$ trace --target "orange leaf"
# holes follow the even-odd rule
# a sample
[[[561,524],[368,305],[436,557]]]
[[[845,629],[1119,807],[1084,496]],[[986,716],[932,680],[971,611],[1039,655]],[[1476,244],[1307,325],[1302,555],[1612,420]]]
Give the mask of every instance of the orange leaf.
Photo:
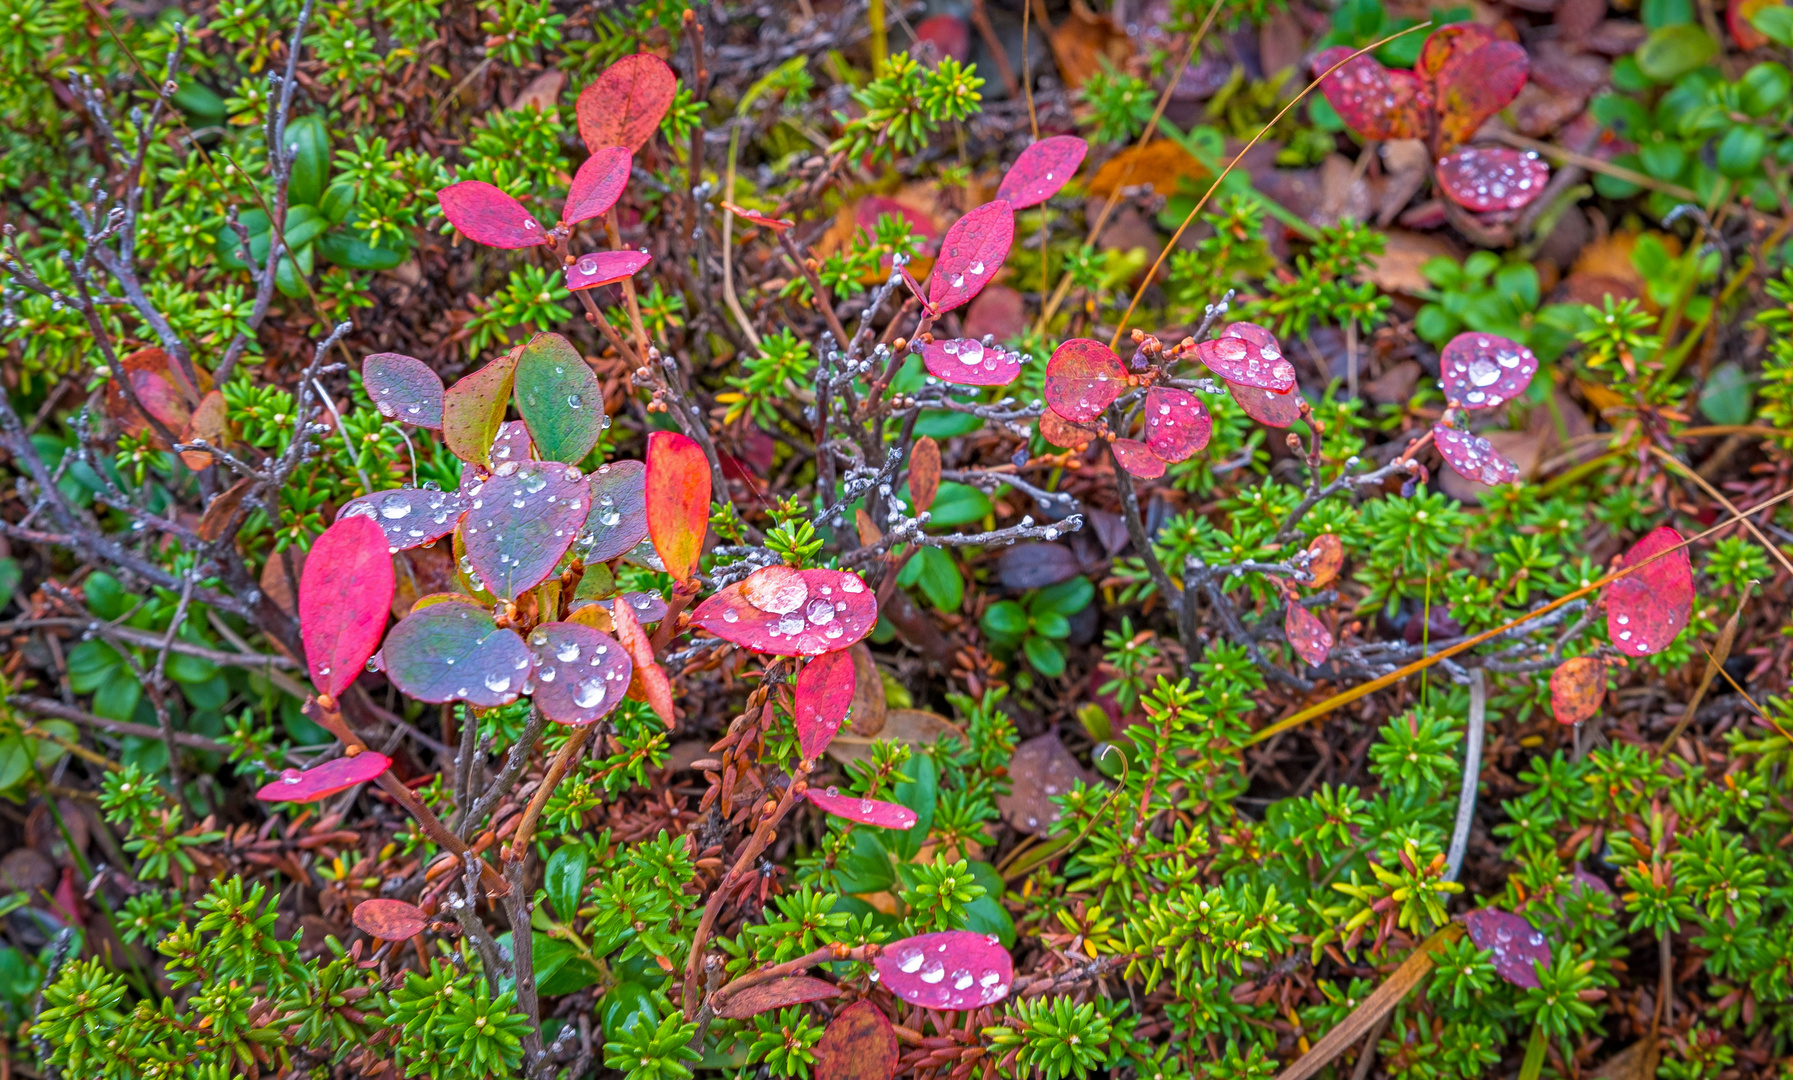
[[[913,512],[918,514],[929,509],[935,500],[940,482],[941,459],[937,442],[930,436],[924,435],[917,440],[911,452],[909,485],[913,503]]]
[[[655,659],[651,642],[639,624],[630,605],[625,602],[611,605],[616,638],[630,656],[634,664],[628,696],[636,700],[646,700],[669,730],[675,726],[672,692],[667,676]]]
[[[657,431],[649,434],[646,481],[646,511],[649,534],[667,572],[681,582],[695,574],[707,529],[711,491],[711,474],[705,454],[695,441],[679,433]]]

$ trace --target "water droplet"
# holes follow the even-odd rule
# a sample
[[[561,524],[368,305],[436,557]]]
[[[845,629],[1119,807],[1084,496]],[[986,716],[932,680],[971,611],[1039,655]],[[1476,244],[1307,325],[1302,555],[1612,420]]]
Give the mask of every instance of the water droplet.
[[[484,682],[487,689],[495,693],[504,693],[510,688],[511,680],[509,675],[490,674],[485,677]]]
[[[299,769],[293,768],[288,768],[283,770],[280,774],[281,781],[286,784],[296,784],[300,782],[302,778],[302,773]]]
[[[400,519],[408,515],[412,508],[403,493],[393,492],[386,495],[380,503],[380,513],[382,517],[392,520]]]
[[[574,662],[579,659],[581,652],[580,646],[575,642],[565,642],[556,648],[556,657],[563,662]]]
[[[550,666],[540,669],[537,676],[542,683],[552,683],[555,679],[557,675],[556,669]]]
[[[920,973],[920,978],[924,983],[935,984],[940,983],[946,975],[944,964],[939,959],[931,959]]]
[[[898,969],[906,974],[912,974],[919,971],[925,959],[921,951],[912,947],[897,951]],[[296,769],[287,771],[296,773]]]
[[[594,708],[604,700],[605,690],[601,680],[593,679],[579,684],[574,697],[574,702],[576,706],[582,709]]]

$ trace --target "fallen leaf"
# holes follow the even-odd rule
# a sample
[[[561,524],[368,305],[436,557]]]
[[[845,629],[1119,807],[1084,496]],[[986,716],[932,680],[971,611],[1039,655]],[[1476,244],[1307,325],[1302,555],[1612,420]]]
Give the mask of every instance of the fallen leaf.
[[[1549,681],[1553,714],[1558,723],[1569,725],[1578,724],[1597,714],[1603,701],[1606,689],[1606,665],[1597,658],[1583,656],[1569,659],[1554,670]]]
[[[725,997],[715,1014],[725,1019],[740,1020],[774,1010],[839,996],[841,989],[834,984],[808,976],[788,976],[755,985]]]
[[[1004,819],[1017,830],[1045,837],[1062,815],[1062,809],[1050,799],[1069,793],[1078,780],[1089,786],[1094,779],[1065,747],[1057,735],[1050,732],[1022,742],[1010,757],[1007,767],[1011,787],[1007,794],[997,796],[996,804]]]
[[[1157,193],[1168,195],[1176,193],[1182,180],[1189,180],[1191,184],[1208,178],[1212,173],[1181,146],[1166,140],[1158,140],[1141,147],[1130,147],[1106,161],[1089,181],[1088,192],[1093,202],[1097,197],[1106,198],[1122,187],[1133,187],[1150,184]]]
[[[889,709],[883,729],[874,736],[864,736],[843,731],[829,744],[827,754],[843,766],[856,761],[871,761],[872,743],[880,740],[904,743],[919,749],[926,749],[942,738],[966,739],[964,733],[944,717],[928,711],[912,709]]]
[[[896,1073],[899,1057],[899,1044],[891,1024],[884,1014],[872,1002],[863,1000],[843,1008],[829,1024],[814,1049],[816,1080],[890,1080]]]
[[[558,68],[550,68],[537,76],[521,90],[508,107],[510,111],[520,112],[527,108],[533,107],[543,112],[555,109],[567,79],[566,73]]]
[[[873,736],[882,731],[886,721],[887,705],[882,672],[878,668],[870,651],[864,642],[858,642],[848,652],[853,661],[855,683],[849,718],[849,730],[857,736]]]
[[[207,543],[218,541],[256,481],[251,477],[244,477],[223,492],[215,496],[204,512],[194,532]]]
[[[1071,14],[1064,22],[1049,31],[1047,38],[1065,88],[1071,90],[1079,89],[1090,76],[1103,69],[1105,60],[1115,69],[1123,70],[1135,51],[1131,40],[1108,15],[1092,13],[1081,0],[1073,0]]]

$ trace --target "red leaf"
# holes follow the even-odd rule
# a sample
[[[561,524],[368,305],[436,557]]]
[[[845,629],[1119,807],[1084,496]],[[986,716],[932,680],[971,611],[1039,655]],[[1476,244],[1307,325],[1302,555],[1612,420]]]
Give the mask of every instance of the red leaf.
[[[1334,640],[1331,633],[1316,615],[1292,599],[1288,603],[1285,618],[1285,634],[1291,646],[1299,657],[1310,666],[1316,667],[1325,662]]]
[[[356,498],[344,505],[337,515],[337,522],[356,517],[363,517],[373,521],[383,531],[389,552],[394,553],[428,544],[455,529],[469,504],[460,492],[405,488],[373,493]]]
[[[723,999],[715,1014],[725,1019],[740,1020],[774,1010],[839,996],[842,991],[836,985],[812,977],[799,975],[783,977],[751,986]]]
[[[630,250],[618,250],[581,255],[565,268],[565,282],[568,289],[574,291],[610,284],[627,279],[651,262],[653,258],[648,253]]]
[[[871,1001],[861,1000],[841,1010],[829,1024],[815,1048],[815,1080],[892,1080],[896,1073],[899,1057],[899,1043],[889,1020]]]
[[[1061,344],[1054,352],[1047,365],[1044,382],[1044,399],[1053,411],[1066,420],[1086,424],[1097,419],[1126,387],[1127,374],[1116,355],[1103,343],[1090,339],[1072,339]]]
[[[1436,174],[1443,193],[1459,205],[1476,212],[1516,210],[1532,202],[1542,194],[1549,177],[1549,168],[1533,153],[1504,148],[1483,149],[1465,148],[1438,160]]]
[[[460,700],[484,709],[507,704],[521,695],[534,659],[521,637],[511,629],[498,627],[490,612],[468,598],[450,594],[426,606],[420,602],[388,635],[375,662],[399,690],[416,700],[437,704]]]
[[[794,226],[795,222],[791,220],[776,218],[745,208],[724,200],[721,205],[729,212],[753,223],[773,230],[777,232],[781,232]]]
[[[1205,406],[1197,396],[1187,391],[1172,387],[1153,387],[1146,395],[1143,410],[1146,427],[1146,445],[1155,454],[1168,462],[1179,462],[1187,459],[1208,445],[1212,428],[1212,419]]]
[[[852,704],[856,687],[855,664],[848,650],[839,650],[814,658],[806,664],[797,677],[795,689],[794,719],[803,758],[818,759],[846,719]]]
[[[527,638],[535,657],[531,698],[549,720],[563,724],[581,726],[594,723],[614,710],[626,695],[634,668],[628,653],[617,641],[596,629],[573,622],[546,622],[536,627]]]
[[[693,614],[693,623],[730,642],[765,654],[815,656],[846,649],[870,633],[877,620],[877,598],[853,572],[818,569],[794,571],[787,567],[770,567],[756,572],[745,580],[724,588],[703,602]]]
[[[1538,368],[1537,358],[1528,348],[1507,338],[1491,334],[1467,332],[1456,336],[1445,346],[1440,355],[1441,385],[1449,399],[1471,410],[1492,408],[1524,394]]]
[[[986,346],[976,338],[934,340],[922,346],[921,357],[929,373],[942,380],[953,384],[975,386],[1005,386],[1020,376],[1024,356],[994,345]]]
[[[1490,908],[1482,908],[1465,915],[1465,924],[1471,938],[1479,948],[1491,950],[1493,966],[1500,976],[1513,985],[1528,989],[1539,987],[1540,983],[1534,964],[1549,966],[1552,951],[1542,935],[1522,916]]]
[[[1583,656],[1569,659],[1554,670],[1549,681],[1553,714],[1558,723],[1570,725],[1581,723],[1598,713],[1606,692],[1606,668],[1603,662],[1595,658]]]
[[[1495,38],[1490,30],[1475,23],[1446,26],[1429,35],[1415,69],[1421,76],[1433,79],[1433,96],[1438,115],[1437,152],[1443,155],[1472,138],[1485,121],[1497,114],[1517,97],[1527,78],[1530,63],[1525,49],[1516,43]]]
[[[1132,475],[1147,479],[1153,479],[1164,475],[1166,463],[1144,443],[1133,439],[1116,439],[1113,444],[1115,457],[1121,466]]]
[[[529,462],[519,466],[506,463],[499,473],[468,493],[471,501],[461,524],[466,553],[485,590],[500,599],[514,600],[552,573],[586,519],[588,486],[577,468],[559,463]]]
[[[1607,631],[1613,645],[1628,656],[1648,656],[1664,650],[1689,622],[1694,596],[1694,586],[1687,549],[1680,548],[1611,583],[1606,589]],[[1678,531],[1663,525],[1645,536],[1620,559],[1619,569],[1638,566],[1660,553],[1676,548],[1683,541]]]
[[[108,384],[107,411],[130,434],[141,433],[149,427],[145,416],[130,403],[115,376],[123,374],[148,413],[179,437],[191,419],[191,406],[183,388],[185,381],[162,348],[150,347],[128,354],[119,363],[120,370]]]
[[[482,181],[466,181],[448,186],[438,191],[438,199],[446,216],[463,235],[480,244],[506,249],[518,249],[544,244],[547,240],[544,230],[521,204],[492,184]]]
[[[1296,384],[1296,374],[1293,366],[1284,356],[1273,334],[1263,327],[1247,322],[1237,322],[1224,327],[1221,337],[1198,343],[1196,352],[1201,362],[1226,381],[1282,394],[1292,391]]]
[[[1266,390],[1229,381],[1227,385],[1230,393],[1246,414],[1263,424],[1277,428],[1287,428],[1300,417],[1301,395],[1292,391],[1287,393],[1274,393]]]
[[[920,250],[925,253],[933,252],[942,234],[939,225],[930,217],[919,210],[888,196],[866,195],[858,201],[854,209],[855,232],[862,232],[868,237],[875,236],[877,223],[881,217],[887,216],[907,222],[913,234],[923,240]]]
[[[510,401],[517,362],[523,348],[521,344],[457,381],[445,394],[442,431],[446,445],[462,461],[483,466],[492,460],[493,445],[503,428],[505,414]]]
[[[917,43],[926,42],[933,44],[941,57],[950,57],[962,63],[970,58],[970,28],[962,18],[949,14],[937,14],[915,25],[915,36]]]
[[[571,225],[604,215],[615,204],[626,189],[631,173],[633,155],[629,148],[621,146],[608,146],[594,151],[581,166],[575,175],[562,211],[562,225]]]
[[[928,303],[935,316],[966,304],[993,278],[1008,255],[1014,233],[1014,213],[1010,204],[999,199],[973,209],[950,227],[942,241],[941,253],[928,280]]]
[[[313,543],[301,576],[298,601],[302,635],[310,676],[320,695],[338,695],[354,681],[380,642],[395,591],[395,577],[387,540],[379,526],[363,516],[337,521]]]
[[[676,722],[671,686],[666,674],[655,658],[651,641],[642,629],[632,606],[626,603],[612,605],[611,612],[618,640],[633,660],[634,672],[629,687],[630,697],[648,702],[667,729],[672,729]]]
[[[647,538],[646,499],[646,466],[643,462],[625,459],[604,464],[589,475],[590,507],[579,541],[583,560],[587,563],[607,562],[630,551]]]
[[[424,428],[442,430],[444,387],[440,377],[424,361],[399,353],[380,353],[367,356],[363,362],[364,389],[381,416]]]
[[[405,941],[423,932],[428,927],[429,919],[418,907],[400,900],[383,898],[374,898],[362,902],[353,910],[352,919],[355,926],[376,939],[386,941]]]
[[[618,60],[582,91],[577,101],[576,110],[580,133],[589,150],[596,154],[601,148],[620,146],[636,152],[651,138],[675,98],[677,78],[663,60],[650,54],[638,53]]]
[[[1071,179],[1087,153],[1088,145],[1083,139],[1073,136],[1054,136],[1032,144],[1024,151],[1002,179],[996,197],[1009,202],[1017,210],[1034,206],[1047,200]]]
[[[1467,479],[1489,485],[1519,482],[1518,467],[1498,451],[1489,440],[1458,429],[1439,426],[1434,429],[1435,442],[1446,463],[1451,469]]]
[[[280,778],[263,786],[255,794],[259,800],[271,802],[314,802],[376,778],[387,771],[391,764],[391,758],[373,751],[364,751],[357,755],[336,758],[305,770],[291,768],[281,771]]]
[[[1311,588],[1320,589],[1331,583],[1337,576],[1342,567],[1344,556],[1341,542],[1337,534],[1321,533],[1309,544],[1307,550],[1312,554],[1307,568],[1311,578],[1308,584]]]
[[[1041,436],[1052,445],[1067,449],[1080,449],[1085,446],[1094,438],[1096,433],[1093,429],[1072,422],[1061,416],[1055,411],[1048,409],[1038,418],[1038,429]]]
[[[1004,999],[1013,981],[1013,961],[996,937],[964,930],[919,935],[890,944],[874,961],[882,985],[906,1002],[942,1011],[972,1010]]]
[[[710,513],[711,475],[707,460],[699,444],[682,434],[656,430],[649,435],[646,468],[646,514],[649,534],[667,572],[680,582],[689,579],[697,569]]]
[[[907,830],[918,822],[917,813],[897,803],[843,794],[835,787],[831,786],[824,790],[809,788],[806,793],[808,799],[827,813],[863,824],[890,829]]]
[[[1427,135],[1433,106],[1426,83],[1413,72],[1387,69],[1368,54],[1354,58],[1321,81],[1320,88],[1331,106],[1352,130],[1367,140],[1423,138]],[[1311,63],[1314,75],[1321,75],[1354,50],[1346,46],[1338,46],[1321,51]]]

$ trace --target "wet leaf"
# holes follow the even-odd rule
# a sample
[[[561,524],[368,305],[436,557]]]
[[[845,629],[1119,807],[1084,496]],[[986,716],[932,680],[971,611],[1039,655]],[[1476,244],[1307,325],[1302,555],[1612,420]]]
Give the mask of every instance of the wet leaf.
[[[482,466],[489,464],[493,444],[500,432],[511,396],[516,364],[521,351],[519,347],[510,350],[455,383],[444,395],[442,430],[448,449],[463,461]]]
[[[780,655],[814,656],[845,649],[866,636],[877,622],[877,598],[853,572],[818,569],[793,572],[789,567],[769,567],[708,597],[694,612],[693,623],[723,639],[759,652]],[[781,589],[776,594],[766,587],[769,582],[776,582]]]
[[[646,509],[646,466],[643,462],[625,459],[606,463],[589,474],[589,511],[579,539],[581,556],[586,563],[607,562],[632,550],[648,536]]]
[[[630,249],[583,254],[565,268],[565,286],[572,291],[597,287],[622,281],[632,276],[652,261],[651,254]]]
[[[607,146],[593,151],[575,175],[562,211],[562,224],[571,225],[604,215],[617,201],[626,189],[631,173],[633,154],[629,148],[621,146]]]
[[[376,778],[387,771],[391,764],[391,758],[377,752],[365,751],[357,755],[336,758],[305,770],[290,768],[283,770],[277,779],[263,786],[255,793],[258,799],[269,802],[314,802]]]
[[[986,346],[977,338],[935,340],[922,346],[921,354],[923,362],[929,373],[944,381],[958,385],[979,386],[1000,386],[1009,384],[1019,377],[1025,357],[996,345]]]
[[[838,1012],[814,1048],[815,1064],[815,1080],[892,1080],[896,1073],[899,1059],[899,1044],[889,1020],[872,1002],[861,999]]]
[[[924,435],[917,440],[911,452],[909,480],[909,486],[913,502],[912,511],[918,514],[931,508],[939,489],[941,461],[937,442],[930,436]]]
[[[997,199],[1006,200],[1017,210],[1031,207],[1043,202],[1059,191],[1074,175],[1087,153],[1088,145],[1083,139],[1073,136],[1055,136],[1038,141],[1027,148],[1003,177],[996,195]]]
[[[1519,482],[1518,467],[1503,455],[1488,439],[1454,428],[1439,426],[1434,429],[1435,442],[1446,463],[1451,469],[1467,479],[1490,485]]]
[[[928,280],[928,304],[936,315],[964,305],[995,277],[1007,256],[1013,239],[1014,213],[1010,204],[999,199],[976,207],[953,224],[942,239],[941,253]]]
[[[1598,659],[1584,656],[1569,659],[1554,669],[1550,679],[1551,700],[1554,717],[1559,723],[1569,725],[1579,724],[1597,714],[1603,701],[1606,689],[1606,665]]]
[[[677,78],[663,60],[650,54],[638,53],[616,61],[580,94],[576,107],[579,131],[588,149],[595,154],[602,148],[619,146],[636,152],[651,138],[675,98]]]
[[[1528,205],[1542,194],[1548,181],[1549,169],[1535,154],[1506,148],[1463,148],[1437,161],[1436,174],[1443,193],[1459,205],[1476,212],[1515,210]]]
[[[1095,430],[1072,422],[1059,415],[1056,411],[1048,409],[1038,419],[1038,429],[1041,436],[1047,443],[1066,449],[1080,449],[1088,444],[1095,436]]]
[[[646,469],[646,515],[649,534],[667,572],[677,580],[687,580],[695,573],[708,527],[711,494],[711,474],[705,454],[695,441],[677,432],[656,431],[649,434]]]
[[[1343,564],[1344,554],[1341,542],[1338,536],[1332,533],[1322,533],[1314,538],[1307,549],[1312,555],[1307,567],[1312,579],[1308,583],[1311,588],[1322,589],[1336,578]]]
[[[362,368],[364,390],[381,416],[424,428],[442,430],[445,392],[441,378],[423,361],[407,355],[395,353],[381,353],[366,356]]]
[[[811,659],[799,673],[795,685],[794,719],[803,758],[813,760],[821,755],[847,718],[855,697],[857,685],[856,664],[849,650],[839,650]]]
[[[405,488],[371,493],[352,500],[344,505],[337,515],[338,522],[357,517],[370,519],[381,528],[391,554],[426,545],[454,530],[470,502],[459,493],[430,489]]]
[[[1320,88],[1327,101],[1350,128],[1365,139],[1383,140],[1423,138],[1428,134],[1432,109],[1431,96],[1424,82],[1414,72],[1387,69],[1369,55],[1353,58],[1321,81]],[[1337,46],[1318,53],[1312,61],[1312,71],[1318,77],[1354,50],[1346,46]]]
[[[432,602],[426,597],[389,633],[376,661],[395,685],[408,696],[427,703],[459,701],[486,708],[510,703],[520,695],[534,661],[531,653],[517,632],[497,626],[491,614],[478,604],[451,595]]]
[[[1061,344],[1054,352],[1047,365],[1044,382],[1044,399],[1053,411],[1066,420],[1079,424],[1087,424],[1095,420],[1127,387],[1127,374],[1116,355],[1103,343],[1090,339],[1072,339]]]
[[[627,604],[638,623],[643,624],[655,623],[664,618],[668,609],[666,601],[658,594],[645,592],[627,592],[612,601],[605,602],[607,609],[616,602],[622,602]]]
[[[1630,657],[1650,655],[1664,650],[1686,626],[1691,615],[1694,587],[1690,562],[1685,547],[1661,557],[1606,587],[1607,631],[1614,646]],[[1663,525],[1645,536],[1620,559],[1619,569],[1635,566],[1683,542],[1678,531]]]
[[[995,936],[966,931],[950,931],[914,936],[888,945],[874,961],[882,986],[906,1002],[945,1012],[978,1008],[1001,1000],[1008,995],[1013,979],[1013,960]]]
[[[480,244],[505,249],[518,249],[547,243],[545,232],[532,215],[516,200],[494,185],[483,181],[466,181],[445,187],[436,194],[447,219],[466,237]]]
[[[1051,800],[1069,793],[1078,781],[1090,784],[1093,778],[1064,746],[1057,734],[1049,732],[1024,741],[1016,747],[1007,764],[1010,783],[1010,792],[996,796],[996,804],[1004,820],[1018,830],[1045,838],[1062,815],[1062,808]]]
[[[1273,334],[1254,323],[1236,322],[1225,327],[1218,338],[1197,344],[1197,356],[1203,364],[1227,382],[1283,394],[1289,393],[1297,385],[1295,368],[1284,356]]]
[[[588,725],[609,714],[625,698],[633,672],[633,663],[627,651],[617,641],[595,629],[572,622],[549,622],[538,625],[527,638],[535,657],[532,700],[552,722],[570,725]]]
[[[470,502],[461,527],[467,555],[484,589],[499,599],[513,600],[551,574],[573,541],[587,514],[589,490],[577,468],[557,463],[530,462],[493,476],[469,494]]]
[[[611,611],[619,642],[634,662],[634,675],[629,684],[629,696],[648,702],[667,729],[675,727],[676,719],[670,683],[664,671],[655,658],[652,643],[641,627],[630,604],[612,606]]]
[[[560,334],[538,333],[525,345],[517,363],[514,378],[514,390],[517,409],[524,422],[538,454],[542,459],[577,465],[591,451],[608,422],[599,381],[579,351]]]
[[[736,205],[725,200],[721,202],[723,208],[733,214],[757,225],[781,232],[794,226],[795,222],[791,220],[776,218]]]
[[[1536,988],[1541,984],[1533,964],[1550,965],[1551,950],[1543,935],[1521,916],[1491,908],[1482,908],[1468,914],[1464,919],[1469,935],[1479,948],[1491,950],[1493,954],[1492,962],[1498,974],[1511,984],[1527,989]]]
[[[916,812],[898,803],[861,797],[842,792],[836,787],[831,786],[825,789],[809,788],[805,794],[808,799],[827,813],[863,824],[882,828],[904,830],[912,828],[919,821]]]
[[[1429,35],[1415,70],[1432,78],[1434,102],[1438,113],[1437,153],[1446,154],[1472,137],[1485,121],[1513,102],[1526,82],[1530,61],[1522,45],[1496,38],[1490,30],[1473,22],[1445,26]]]
[[[519,464],[540,459],[523,421],[507,421],[502,423],[489,451],[490,462],[493,470],[502,470],[507,463],[515,462]],[[463,489],[479,481],[475,470],[463,470]],[[472,475],[472,483],[467,479]]]
[[[1285,635],[1296,654],[1308,665],[1316,667],[1324,663],[1334,641],[1333,636],[1319,618],[1308,609],[1292,600],[1288,604],[1285,615]]]
[[[715,1014],[723,1019],[740,1020],[764,1013],[792,1006],[839,996],[842,991],[836,985],[817,978],[801,975],[784,977],[754,985],[724,998]]]
[[[1154,479],[1164,475],[1166,466],[1165,461],[1151,450],[1145,443],[1130,439],[1118,439],[1113,442],[1114,455],[1119,464],[1132,475],[1146,479]]]
[[[1004,588],[1018,592],[1047,587],[1083,575],[1084,567],[1069,547],[1062,543],[1024,542],[1005,549],[997,559],[997,579]]]
[[[1199,397],[1187,391],[1172,387],[1153,387],[1147,394],[1143,408],[1146,430],[1145,444],[1153,453],[1168,462],[1180,462],[1200,451],[1208,444],[1212,429],[1212,418]]]
[[[301,630],[310,677],[319,694],[338,695],[353,682],[380,642],[396,585],[388,544],[380,527],[366,518],[358,517],[335,523],[314,541],[301,575],[298,602]]]
[[[1525,392],[1538,368],[1537,358],[1528,348],[1507,338],[1487,333],[1468,332],[1456,335],[1440,353],[1441,386],[1448,398],[1471,410],[1492,408],[1518,397]]]
[[[386,941],[405,941],[421,933],[428,927],[429,918],[416,906],[400,900],[385,898],[376,898],[364,901],[357,905],[352,915],[354,925],[375,939]]]

